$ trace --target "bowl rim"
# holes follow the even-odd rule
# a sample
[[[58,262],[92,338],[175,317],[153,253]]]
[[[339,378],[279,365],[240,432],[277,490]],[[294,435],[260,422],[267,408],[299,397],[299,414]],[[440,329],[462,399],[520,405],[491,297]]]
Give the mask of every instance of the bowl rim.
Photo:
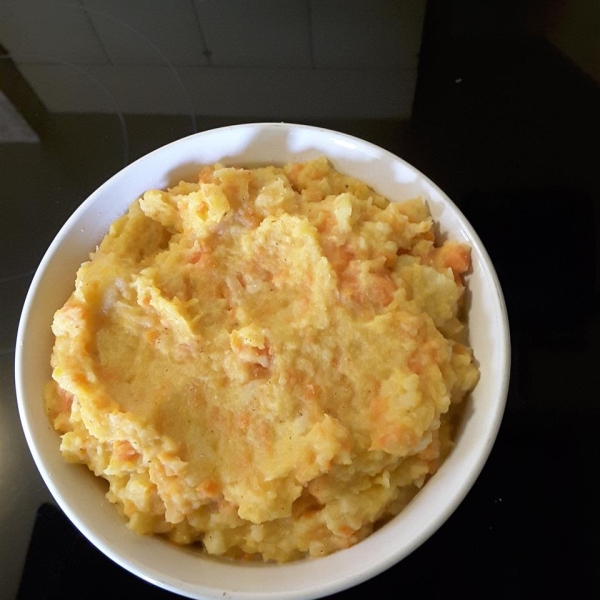
[[[207,135],[218,135],[222,132],[248,129],[252,130],[281,129],[292,131],[305,130],[320,136],[325,135],[369,150],[376,157],[383,157],[393,162],[399,161],[436,192],[450,208],[471,241],[493,285],[499,311],[495,316],[499,319],[502,336],[497,342],[499,354],[497,369],[502,375],[496,398],[492,399],[491,425],[486,431],[485,443],[468,471],[456,493],[444,502],[442,510],[437,512],[424,526],[419,535],[379,560],[376,564],[360,569],[351,580],[332,577],[308,590],[263,593],[232,591],[227,597],[249,600],[256,600],[260,598],[308,600],[339,592],[375,577],[406,557],[433,535],[456,509],[466,496],[483,469],[495,442],[502,421],[507,399],[510,376],[511,354],[509,321],[505,301],[497,273],[482,241],[462,212],[446,193],[418,169],[400,157],[375,144],[352,135],[321,127],[284,122],[261,122],[232,125],[204,130],[170,142],[140,157],[115,173],[97,188],[75,209],[56,234],[43,256],[32,279],[19,320],[15,352],[15,383],[19,415],[27,444],[37,468],[57,504],[70,520],[87,539],[113,561],[143,579],[164,589],[193,598],[220,598],[222,593],[211,588],[201,589],[194,584],[187,588],[170,579],[168,575],[150,573],[146,566],[134,564],[108,541],[99,540],[89,529],[84,519],[63,496],[45,465],[27,414],[26,371],[24,360],[26,330],[36,293],[45,273],[57,250],[71,232],[73,225],[103,191],[124,177],[140,163],[178,144],[189,143],[191,138],[201,138]],[[240,566],[232,562],[233,569]],[[279,564],[267,567],[278,568]]]

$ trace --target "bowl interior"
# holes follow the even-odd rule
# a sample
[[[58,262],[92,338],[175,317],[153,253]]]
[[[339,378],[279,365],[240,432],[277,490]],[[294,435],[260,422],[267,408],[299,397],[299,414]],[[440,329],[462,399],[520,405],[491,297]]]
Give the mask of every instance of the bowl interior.
[[[113,560],[143,578],[178,593],[197,598],[314,598],[335,592],[365,580],[397,562],[430,536],[457,507],[481,470],[494,441],[503,412],[509,376],[509,344],[505,305],[497,278],[482,243],[458,209],[433,183],[404,161],[371,144],[343,134],[312,127],[283,124],[253,124],[216,129],[187,137],[157,150],[123,169],[92,194],[75,212],[53,241],[38,269],[25,302],[17,339],[16,380],[19,409],[26,437],[36,463],[56,501],[86,537]],[[44,385],[51,375],[49,361],[53,340],[50,328],[54,312],[63,305],[73,289],[76,270],[105,235],[111,222],[124,213],[131,202],[147,189],[162,188],[197,174],[200,165],[218,162],[228,165],[280,164],[327,155],[337,170],[357,177],[393,201],[423,195],[442,234],[472,245],[473,271],[469,277],[470,303],[469,314],[470,340],[481,370],[481,379],[471,398],[455,450],[417,497],[400,515],[357,546],[324,558],[283,565],[242,565],[207,558],[155,538],[141,537],[128,530],[104,495],[107,487],[84,467],[69,465],[60,457],[58,437],[45,416],[42,398]]]

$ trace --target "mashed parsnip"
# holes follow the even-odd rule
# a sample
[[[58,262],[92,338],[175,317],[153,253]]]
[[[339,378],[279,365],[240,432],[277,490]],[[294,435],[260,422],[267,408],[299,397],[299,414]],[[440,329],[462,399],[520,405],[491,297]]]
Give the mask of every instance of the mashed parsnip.
[[[163,534],[178,544],[201,543],[209,554],[280,561],[323,555],[355,544],[404,507],[440,464],[451,447],[453,414],[479,378],[460,318],[464,287],[462,276],[470,267],[470,248],[450,240],[436,247],[431,217],[422,199],[391,204],[363,183],[339,173],[323,158],[301,164],[250,169],[215,166],[203,168],[196,182],[184,182],[166,191],[150,190],[133,203],[78,272],[75,291],[54,319],[53,381],[47,385],[45,400],[48,415],[62,436],[61,450],[66,460],[84,464],[109,483],[108,499],[117,505],[135,532]]]

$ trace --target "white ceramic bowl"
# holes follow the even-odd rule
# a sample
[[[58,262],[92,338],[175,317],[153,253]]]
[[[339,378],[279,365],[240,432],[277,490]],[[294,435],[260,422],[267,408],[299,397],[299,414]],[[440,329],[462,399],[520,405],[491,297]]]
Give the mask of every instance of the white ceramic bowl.
[[[16,348],[16,385],[20,415],[27,441],[39,470],[58,504],[79,530],[105,554],[126,569],[159,586],[192,598],[278,599],[305,599],[322,597],[350,587],[371,578],[404,558],[437,530],[461,502],[479,474],[495,440],[504,409],[509,379],[510,346],[506,310],[497,276],[482,243],[463,215],[442,191],[412,166],[381,148],[351,136],[318,128],[279,123],[241,125],[207,131],[176,141],[145,156],[119,172],[98,189],[75,211],[51,244],[34,277],[22,313]],[[472,395],[456,445],[446,462],[401,514],[358,545],[326,557],[282,565],[238,564],[211,559],[151,537],[140,537],[127,528],[114,507],[104,497],[105,487],[84,467],[67,464],[59,454],[59,438],[45,415],[42,397],[44,383],[52,377],[49,363],[53,339],[50,327],[54,312],[63,305],[73,289],[76,270],[106,233],[110,225],[144,190],[167,186],[197,174],[199,165],[221,162],[227,164],[279,164],[326,155],[339,171],[359,178],[390,199],[396,200],[423,195],[443,233],[472,245],[473,271],[468,280],[471,296],[469,314],[470,340],[481,371],[481,380]]]

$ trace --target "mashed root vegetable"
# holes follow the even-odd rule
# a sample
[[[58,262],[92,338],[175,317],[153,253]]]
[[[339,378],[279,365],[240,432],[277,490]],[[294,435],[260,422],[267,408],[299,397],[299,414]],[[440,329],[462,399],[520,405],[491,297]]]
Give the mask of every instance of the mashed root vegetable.
[[[357,543],[382,522],[398,513],[437,469],[451,447],[453,415],[479,378],[461,319],[465,272],[470,268],[470,248],[452,241],[436,246],[430,214],[421,198],[392,204],[359,181],[339,173],[323,158],[305,163],[252,169],[206,166],[195,182],[184,182],[166,191],[150,190],[133,203],[78,272],[75,291],[54,319],[53,379],[46,388],[45,405],[53,425],[62,435],[61,452],[67,460],[84,464],[109,483],[108,499],[117,505],[133,530],[142,534],[163,534],[177,544],[200,543],[209,554],[283,562],[307,556],[321,556]]]

